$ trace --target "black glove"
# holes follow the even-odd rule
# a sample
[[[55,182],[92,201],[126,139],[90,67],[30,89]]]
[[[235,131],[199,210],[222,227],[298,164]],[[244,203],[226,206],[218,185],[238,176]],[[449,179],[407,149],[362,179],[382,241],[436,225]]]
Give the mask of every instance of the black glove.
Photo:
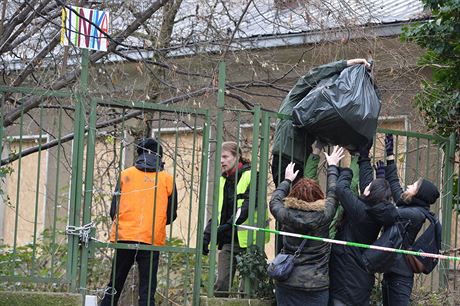
[[[369,140],[365,145],[359,147],[359,154],[361,158],[367,158],[369,157],[369,153],[371,148],[373,144],[373,140]]]
[[[207,255],[209,254],[209,249],[210,237],[208,235],[204,235],[203,240],[202,254],[206,256]]]
[[[228,223],[225,223],[221,225],[217,228],[217,241],[222,241],[225,236],[229,230],[230,232],[232,228],[232,225]]]
[[[394,154],[394,139],[392,134],[387,134],[385,137],[385,146],[386,156],[390,156]]]
[[[385,166],[383,161],[379,160],[375,165],[376,174],[376,178],[381,178],[385,179]]]

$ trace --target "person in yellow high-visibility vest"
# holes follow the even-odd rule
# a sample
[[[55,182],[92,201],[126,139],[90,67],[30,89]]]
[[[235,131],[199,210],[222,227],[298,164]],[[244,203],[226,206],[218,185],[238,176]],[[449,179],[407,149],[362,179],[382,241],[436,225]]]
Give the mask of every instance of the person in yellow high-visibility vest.
[[[217,278],[215,285],[215,296],[224,297],[228,296],[229,289],[234,277],[236,268],[236,255],[241,254],[248,246],[248,230],[240,230],[232,227],[235,218],[234,212],[238,211],[238,215],[235,223],[238,224],[248,223],[250,182],[251,176],[251,166],[249,161],[243,158],[241,150],[235,142],[224,142],[222,146],[221,159],[222,175],[220,179],[220,186],[218,202],[218,216],[217,243],[219,251],[218,257]],[[211,221],[210,219],[204,232],[203,241],[203,255],[209,254],[209,247],[211,232]],[[258,221],[256,211],[254,217],[254,223]],[[255,243],[255,233],[252,241]],[[256,197],[256,206],[259,200]],[[265,217],[267,219],[268,215],[268,211]],[[233,231],[233,242],[232,239],[232,229]]]

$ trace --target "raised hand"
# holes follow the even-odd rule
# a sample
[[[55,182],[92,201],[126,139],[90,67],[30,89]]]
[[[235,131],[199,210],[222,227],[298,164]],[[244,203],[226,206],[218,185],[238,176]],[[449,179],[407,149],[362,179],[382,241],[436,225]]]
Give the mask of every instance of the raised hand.
[[[353,59],[347,60],[347,66],[350,66],[358,64],[364,64],[367,69],[370,69],[371,66],[367,60],[362,58],[356,58],[358,59]]]
[[[369,157],[370,149],[371,149],[373,144],[373,140],[370,140],[365,144],[359,147],[358,152],[359,150],[359,154],[362,158],[365,157]]]
[[[295,163],[291,162],[292,163],[289,163],[285,170],[285,179],[287,179],[291,181],[291,182],[294,181],[297,176],[297,175],[299,172],[299,170],[298,170],[294,172]]]
[[[344,156],[344,148],[338,146],[334,146],[332,153],[329,156],[325,151],[324,153],[327,162],[330,167],[332,165],[337,167],[340,161]]]
[[[385,146],[386,156],[389,156],[394,154],[394,139],[392,134],[389,134],[385,135]]]
[[[376,178],[385,178],[385,166],[383,161],[379,160],[375,165],[376,174]]]
[[[324,145],[324,144],[318,140],[317,140],[313,143],[312,148],[312,154],[317,155],[321,155],[319,154],[323,151]]]

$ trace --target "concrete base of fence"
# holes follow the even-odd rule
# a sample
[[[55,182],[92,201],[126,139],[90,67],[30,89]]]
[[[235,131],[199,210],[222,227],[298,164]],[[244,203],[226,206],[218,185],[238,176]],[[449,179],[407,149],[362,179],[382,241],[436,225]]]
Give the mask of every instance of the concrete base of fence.
[[[0,291],[0,306],[30,306],[34,305],[59,306],[82,306],[82,297],[80,294],[60,293],[37,292],[5,291]]]
[[[255,306],[271,306],[276,305],[276,304],[275,300],[269,300],[247,299],[224,298],[209,298],[205,296],[201,296],[200,299],[200,306],[217,306],[221,305],[224,306],[244,306],[248,305]]]

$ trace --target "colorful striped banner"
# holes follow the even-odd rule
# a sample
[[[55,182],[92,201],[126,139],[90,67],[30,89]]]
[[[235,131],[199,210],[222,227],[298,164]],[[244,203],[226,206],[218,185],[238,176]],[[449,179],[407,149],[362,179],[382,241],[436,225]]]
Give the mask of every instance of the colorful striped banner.
[[[108,43],[107,36],[103,33],[108,33],[109,25],[109,13],[107,12],[83,8],[75,6],[68,7],[64,7],[62,11],[61,43],[61,44],[66,46],[72,44],[78,47],[83,48],[101,51],[107,51]]]
[[[235,224],[233,225],[244,229],[257,231],[268,232],[274,234],[293,237],[325,242],[329,243],[362,248],[369,249],[405,254],[426,257],[435,258],[443,260],[447,260],[460,261],[460,257],[450,256],[428,253],[399,249],[390,248],[378,246],[346,241],[318,237],[293,233],[262,228],[255,227],[241,224],[240,226]]]

